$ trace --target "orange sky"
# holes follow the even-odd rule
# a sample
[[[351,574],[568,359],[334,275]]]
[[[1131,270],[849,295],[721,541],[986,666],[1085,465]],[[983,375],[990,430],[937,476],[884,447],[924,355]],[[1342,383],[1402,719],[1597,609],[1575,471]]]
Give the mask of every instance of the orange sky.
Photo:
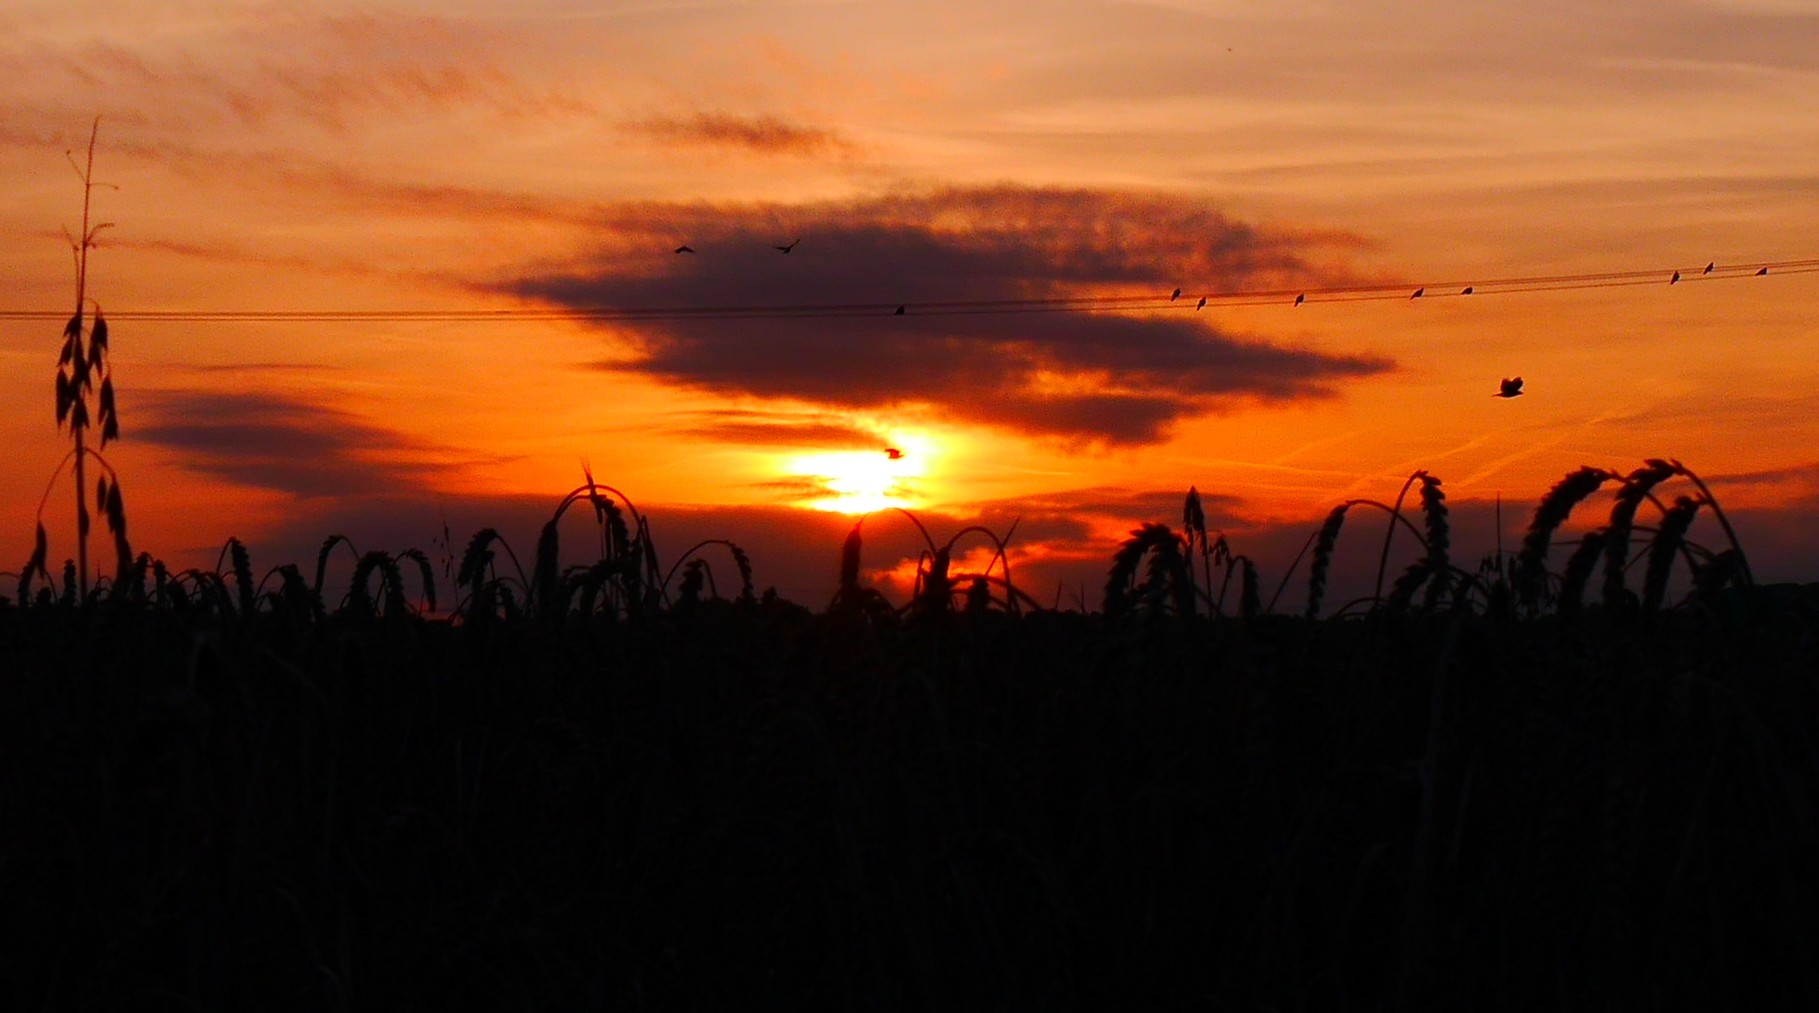
[[[366,548],[429,547],[446,519],[457,541],[484,524],[530,526],[590,469],[650,510],[660,545],[721,535],[757,543],[758,577],[813,605],[829,589],[844,519],[805,508],[881,471],[941,536],[981,516],[1017,529],[1032,574],[1091,586],[1120,534],[1144,520],[1174,520],[1190,483],[1241,549],[1289,554],[1330,505],[1350,496],[1391,497],[1416,467],[1438,474],[1462,520],[1501,494],[1509,541],[1544,488],[1578,464],[1631,468],[1648,456],[1675,456],[1715,481],[1762,574],[1813,577],[1819,558],[1811,511],[1819,491],[1819,273],[1697,273],[1699,267],[1819,258],[1819,12],[1806,2],[1430,3],[582,3],[575,0],[344,4],[21,2],[0,14],[0,309],[68,311],[81,187],[65,160],[99,114],[97,217],[114,223],[93,255],[90,294],[107,310],[475,310],[480,309],[934,302],[1187,292],[1180,304],[1132,313],[937,314],[810,320],[114,323],[123,440],[106,451],[123,480],[135,546],[179,565],[209,565],[229,534],[249,540],[261,565],[292,561],[335,530]],[[44,485],[70,446],[53,422],[57,322],[0,319],[0,568],[24,562]],[[1694,272],[1685,284],[1464,297],[1191,308],[1195,294],[1676,268]],[[67,479],[45,512],[53,562],[73,554]],[[1516,373],[1529,393],[1509,402],[1487,396]]]

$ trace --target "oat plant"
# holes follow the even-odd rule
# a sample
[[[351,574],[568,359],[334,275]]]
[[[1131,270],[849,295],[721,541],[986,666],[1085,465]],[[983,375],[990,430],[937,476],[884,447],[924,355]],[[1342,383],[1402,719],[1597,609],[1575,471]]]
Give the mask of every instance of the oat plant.
[[[53,488],[64,464],[74,463],[77,546],[75,581],[78,601],[87,601],[89,590],[88,540],[91,524],[87,478],[90,457],[107,472],[97,479],[94,491],[96,509],[103,515],[116,544],[118,562],[114,587],[120,589],[134,562],[126,536],[126,517],[117,473],[88,441],[90,425],[98,425],[101,449],[120,436],[109,354],[109,330],[99,304],[95,302],[92,322],[85,316],[88,305],[88,256],[100,231],[113,225],[109,222],[91,222],[92,196],[97,184],[92,173],[99,119],[92,128],[85,163],[78,165],[72,153],[67,153],[85,187],[80,233],[69,237],[75,263],[76,283],[75,311],[64,328],[56,381],[56,406],[59,429],[67,427],[74,447],[49,482]],[[33,574],[50,579],[46,568],[48,548],[41,501],[37,522],[34,551],[20,579],[20,599],[27,599]]]

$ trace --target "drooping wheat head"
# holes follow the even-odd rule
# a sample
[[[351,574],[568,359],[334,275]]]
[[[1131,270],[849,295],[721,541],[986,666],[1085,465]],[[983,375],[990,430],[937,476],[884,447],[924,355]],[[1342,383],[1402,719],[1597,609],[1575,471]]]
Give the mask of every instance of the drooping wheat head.
[[[1594,493],[1608,481],[1620,477],[1606,469],[1584,466],[1570,473],[1553,486],[1539,503],[1525,535],[1515,565],[1514,582],[1518,602],[1531,609],[1538,605],[1546,586],[1546,558],[1553,534],[1567,519],[1575,506]]]
[[[1636,512],[1643,500],[1657,484],[1676,474],[1676,469],[1665,461],[1650,459],[1623,479],[1623,484],[1616,493],[1605,540],[1603,597],[1607,607],[1614,607],[1627,598],[1624,577],[1628,564],[1630,538]]]
[[[1644,584],[1643,607],[1645,614],[1659,611],[1663,602],[1675,555],[1683,550],[1686,542],[1686,534],[1704,500],[1696,497],[1679,496],[1674,504],[1663,516],[1649,547]]]
[[[1326,588],[1328,572],[1338,536],[1348,510],[1354,504],[1347,502],[1334,507],[1323,522],[1315,538],[1312,560],[1310,566],[1307,601],[1305,614],[1308,619],[1317,618],[1320,605]]]

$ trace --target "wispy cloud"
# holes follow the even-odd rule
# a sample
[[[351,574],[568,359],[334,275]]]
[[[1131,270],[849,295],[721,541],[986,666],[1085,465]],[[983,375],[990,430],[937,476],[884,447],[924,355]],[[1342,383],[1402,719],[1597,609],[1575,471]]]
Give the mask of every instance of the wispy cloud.
[[[1349,238],[1265,230],[1234,220],[1199,202],[1157,194],[1002,186],[803,206],[644,205],[610,210],[604,228],[624,238],[583,264],[528,274],[501,287],[505,292],[559,306],[672,306],[905,305],[906,314],[828,319],[725,317],[616,322],[637,344],[639,359],[601,363],[600,369],[635,371],[672,383],[721,393],[795,399],[849,409],[923,403],[973,422],[1089,443],[1136,444],[1162,440],[1173,422],[1250,400],[1277,401],[1330,397],[1341,382],[1390,370],[1388,359],[1287,348],[1224,329],[1185,298],[1167,313],[1003,313],[995,303],[1145,286],[1194,292],[1289,284],[1346,273],[1326,262]],[[917,304],[938,300],[962,311],[920,315]],[[697,254],[673,256],[663,246],[686,241]],[[784,256],[771,248],[799,239],[802,245]]]
[[[624,130],[668,144],[736,149],[767,155],[795,155],[806,156],[853,153],[856,146],[842,134],[832,130],[790,123],[771,115],[741,117],[722,113],[700,113],[687,118],[657,117],[625,123]]]
[[[1783,467],[1740,472],[1723,472],[1701,476],[1710,484],[1763,485],[1797,484],[1804,487],[1819,490],[1819,462],[1810,461]]]
[[[405,115],[443,114],[457,109],[476,110],[507,119],[550,114],[593,114],[586,102],[525,78],[493,54],[502,41],[488,30],[452,19],[370,14],[327,16],[296,14],[197,32],[195,48],[146,49],[127,41],[99,42],[57,54],[50,61],[71,81],[83,87],[128,94],[154,107],[183,110],[190,122],[258,129],[293,120],[338,132]]]
[[[701,437],[721,442],[761,446],[824,447],[861,447],[869,449],[876,446],[880,437],[876,432],[850,423],[843,416],[827,413],[776,412],[748,409],[720,409],[680,413],[681,424],[672,431],[682,434]]]

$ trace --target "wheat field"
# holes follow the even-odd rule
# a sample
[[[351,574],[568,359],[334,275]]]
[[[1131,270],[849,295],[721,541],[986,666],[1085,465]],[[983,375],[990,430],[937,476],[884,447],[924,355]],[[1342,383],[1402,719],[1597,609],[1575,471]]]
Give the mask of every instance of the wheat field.
[[[1654,460],[1627,474],[1588,468],[1567,476],[1539,501],[1519,548],[1461,565],[1440,479],[1417,471],[1394,500],[1337,504],[1286,574],[1269,574],[1208,527],[1194,490],[1179,523],[1146,522],[1113,554],[1098,610],[1043,609],[1014,582],[1015,535],[974,528],[926,541],[914,594],[899,604],[863,583],[861,527],[838,548],[840,591],[817,610],[766,593],[741,547],[717,538],[659,560],[648,519],[618,490],[592,480],[563,497],[526,557],[490,528],[476,533],[442,581],[423,551],[361,551],[334,535],[314,561],[261,568],[231,539],[214,570],[174,571],[121,545],[114,576],[89,586],[34,559],[0,609],[0,896],[6,897],[0,1000],[9,1009],[395,1009],[958,1008],[1472,1009],[1734,1007],[1753,995],[1781,1008],[1819,1004],[1819,691],[1819,594],[1814,586],[1759,586],[1710,489],[1678,462]],[[1339,540],[1383,541],[1373,594],[1322,608]],[[1608,521],[1567,535],[1569,515],[1610,490]],[[954,571],[961,541],[994,547],[985,572]],[[1274,608],[1289,582],[1307,588],[1305,609]]]

